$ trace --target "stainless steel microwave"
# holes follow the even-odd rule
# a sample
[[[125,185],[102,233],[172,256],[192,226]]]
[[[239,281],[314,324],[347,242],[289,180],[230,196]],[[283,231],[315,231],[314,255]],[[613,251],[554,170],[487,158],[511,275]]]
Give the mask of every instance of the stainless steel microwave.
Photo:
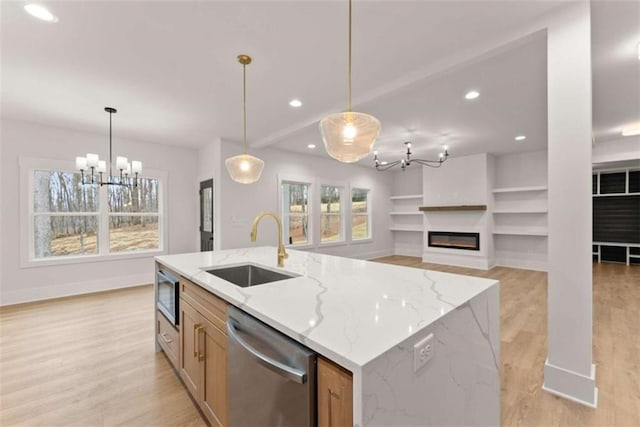
[[[156,303],[157,309],[161,311],[170,322],[176,326],[179,326],[179,283],[178,279],[167,273],[161,270],[157,272],[157,286]]]

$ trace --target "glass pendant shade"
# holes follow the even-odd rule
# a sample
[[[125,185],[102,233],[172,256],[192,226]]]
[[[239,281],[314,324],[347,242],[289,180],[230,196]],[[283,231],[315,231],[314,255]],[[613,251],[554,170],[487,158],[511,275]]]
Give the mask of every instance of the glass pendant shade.
[[[242,154],[225,159],[225,163],[230,177],[236,182],[244,184],[250,184],[259,180],[264,167],[264,161],[256,157],[246,154]]]
[[[322,119],[319,126],[327,153],[336,160],[346,163],[354,163],[366,157],[370,152],[375,141],[379,135],[381,128],[380,122],[374,117],[365,113],[351,112],[333,113]]]

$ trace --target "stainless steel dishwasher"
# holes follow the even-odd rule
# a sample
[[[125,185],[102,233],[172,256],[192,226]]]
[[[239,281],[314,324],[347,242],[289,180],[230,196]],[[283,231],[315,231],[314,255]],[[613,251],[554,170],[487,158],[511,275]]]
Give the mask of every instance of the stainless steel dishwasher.
[[[230,306],[228,312],[227,330],[229,339],[228,344],[228,405],[230,426],[316,426],[316,353],[235,307]]]

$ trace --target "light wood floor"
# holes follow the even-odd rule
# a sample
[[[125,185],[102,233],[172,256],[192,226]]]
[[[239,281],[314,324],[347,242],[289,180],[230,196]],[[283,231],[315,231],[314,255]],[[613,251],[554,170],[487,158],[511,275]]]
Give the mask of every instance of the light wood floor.
[[[201,426],[205,424],[162,353],[153,353],[153,289],[148,286],[0,309],[0,425],[85,426],[119,425],[136,426]],[[421,263],[419,258],[397,257],[382,258],[377,261],[498,279],[501,283],[502,425],[539,426],[640,426],[640,268],[614,264],[594,264],[594,353],[599,391],[599,407],[593,410],[542,392],[542,369],[546,354],[546,273],[500,267],[484,271]]]

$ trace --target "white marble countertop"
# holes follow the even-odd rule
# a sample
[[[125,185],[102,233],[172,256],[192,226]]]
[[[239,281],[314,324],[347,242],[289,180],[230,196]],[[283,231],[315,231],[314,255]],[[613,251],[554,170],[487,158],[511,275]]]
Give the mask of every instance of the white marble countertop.
[[[487,289],[499,283],[494,280],[485,279],[293,250],[289,250],[284,269],[276,267],[276,247],[256,247],[241,249],[159,256],[156,260],[199,285],[328,358],[350,370],[359,370],[377,357]],[[301,276],[294,278],[247,288],[241,288],[205,272],[207,268],[248,262],[277,271],[291,272]]]

